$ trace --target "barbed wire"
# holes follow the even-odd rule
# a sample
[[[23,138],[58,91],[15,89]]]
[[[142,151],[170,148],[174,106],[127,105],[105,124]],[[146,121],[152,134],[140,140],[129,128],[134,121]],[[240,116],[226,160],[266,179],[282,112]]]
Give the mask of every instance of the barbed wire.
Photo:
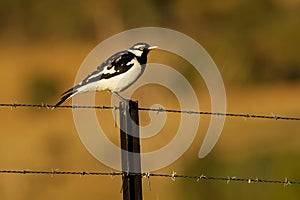
[[[121,172],[94,172],[88,171],[90,172],[84,171],[58,171],[58,169],[53,169],[50,171],[42,171],[24,170],[0,170],[0,174],[28,174],[47,175],[53,175],[51,176],[58,175],[79,175],[83,176],[86,175],[105,176],[114,176],[123,175],[123,173]]]
[[[123,176],[138,175],[144,178],[148,178],[149,182],[151,177],[156,177],[169,178],[173,181],[176,181],[176,179],[188,179],[196,181],[196,182],[209,180],[214,181],[222,181],[228,184],[231,182],[244,182],[249,184],[254,183],[277,184],[283,184],[284,186],[293,185],[300,185],[300,181],[291,181],[286,178],[283,180],[276,180],[262,179],[257,177],[255,178],[241,178],[233,176],[221,177],[216,177],[203,175],[180,175],[173,171],[171,174],[163,173],[139,173],[117,172],[109,172],[87,171],[60,171],[57,169],[51,169],[53,170],[46,171],[24,170],[0,170],[0,174],[11,174],[24,175],[28,174],[45,175],[49,175],[53,177],[57,175],[70,175],[89,176],[108,176],[112,177],[117,176]]]
[[[203,111],[181,110],[170,109],[158,108],[151,108],[139,107],[139,110],[144,111],[150,111],[160,113],[181,113],[185,114],[206,115],[220,116],[231,117],[235,117],[250,118],[263,119],[282,120],[299,121],[300,117],[296,117],[280,116],[272,114],[270,115],[263,115],[244,113],[225,113],[213,112]],[[54,108],[54,105],[41,103],[43,104],[35,104],[13,103],[2,103],[1,102],[0,107],[9,107],[12,109],[19,107],[31,107],[41,109],[41,108],[52,109]],[[55,108],[74,109],[94,109],[107,110],[114,109],[116,110],[120,108],[116,106],[100,106],[78,105],[60,105],[62,106],[58,106]]]
[[[16,103],[2,103],[1,102],[0,107],[9,107],[13,109],[19,107],[26,107],[39,108],[39,109],[43,108],[50,109],[54,109],[54,105],[41,103],[42,104],[34,104]],[[106,106],[97,106],[79,105],[62,105],[55,107],[58,108],[75,109],[104,109],[102,110],[109,109],[115,109],[118,107]]]
[[[217,112],[199,111],[193,111],[177,110],[158,108],[139,108],[139,110],[151,111],[158,112],[180,113],[189,114],[208,115],[220,116],[231,117],[253,118],[267,119],[280,120],[300,120],[300,117],[292,117],[273,115],[275,114],[269,115],[262,115],[252,114],[246,113],[248,114],[238,113],[221,113]]]

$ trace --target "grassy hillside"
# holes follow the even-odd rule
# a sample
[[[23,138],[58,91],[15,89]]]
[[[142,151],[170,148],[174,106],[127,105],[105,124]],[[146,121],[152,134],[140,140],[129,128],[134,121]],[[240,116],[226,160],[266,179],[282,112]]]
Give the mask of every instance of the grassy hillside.
[[[181,1],[100,1],[37,1],[3,0],[0,4],[0,103],[56,103],[62,92],[72,86],[81,63],[92,49],[99,43],[114,34],[133,28],[145,26],[158,26],[175,29],[192,37],[205,47],[217,65],[222,75],[226,89],[228,112],[300,117],[300,67],[299,54],[300,4],[294,0],[285,1],[281,0],[245,1],[230,0],[225,2],[213,1],[202,3],[193,0]],[[230,176],[283,180],[287,177],[291,180],[299,181],[300,130],[298,121],[286,121],[259,119],[227,118],[221,137],[214,149],[208,156],[200,160],[197,155],[209,122],[209,116],[201,116],[200,127],[196,138],[188,151],[173,164],[157,172],[171,174],[174,170],[179,174],[217,176],[225,177]],[[42,109],[0,107],[0,114],[0,169],[7,169],[99,171],[114,171],[99,162],[90,155],[81,142],[75,127],[71,110],[63,109],[50,110]],[[0,199],[6,200],[49,199],[122,199],[120,190],[122,183],[120,177],[60,176],[16,175],[0,174]],[[198,182],[176,179],[175,183],[172,179],[151,177],[149,190],[149,180],[144,179],[144,199],[299,199],[299,190],[297,185],[286,187],[274,184],[256,184],[203,181]],[[150,61],[166,63],[177,69],[191,81],[198,96],[201,110],[210,111],[209,95],[202,79],[189,72],[189,65],[184,61],[162,51],[155,51],[149,57]],[[141,107],[149,107],[160,102],[165,108],[179,109],[178,102],[166,88],[154,86],[147,86],[137,91],[134,95]],[[154,137],[143,141],[142,150],[151,151],[163,146],[175,136],[175,131],[180,121],[178,114],[167,114],[168,120],[163,130]],[[119,131],[112,121],[112,111],[97,111],[98,119],[108,133],[107,137],[118,145]],[[96,102],[100,105],[110,105],[110,94],[106,92],[96,94]],[[141,125],[147,125],[150,120],[147,112],[140,111]],[[67,100],[66,106],[72,102]]]

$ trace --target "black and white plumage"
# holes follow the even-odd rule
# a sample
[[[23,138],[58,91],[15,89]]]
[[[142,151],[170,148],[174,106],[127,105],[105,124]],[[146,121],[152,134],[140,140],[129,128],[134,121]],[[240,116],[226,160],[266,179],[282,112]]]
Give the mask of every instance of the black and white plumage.
[[[137,43],[127,50],[119,52],[113,55],[104,62],[93,72],[77,85],[63,93],[60,101],[53,107],[56,107],[63,103],[63,102],[77,94],[86,92],[97,91],[102,91],[107,90],[111,92],[120,98],[122,98],[118,93],[126,89],[130,86],[141,76],[145,69],[147,61],[147,56],[150,50],[157,48],[156,46],[151,46],[145,43]]]

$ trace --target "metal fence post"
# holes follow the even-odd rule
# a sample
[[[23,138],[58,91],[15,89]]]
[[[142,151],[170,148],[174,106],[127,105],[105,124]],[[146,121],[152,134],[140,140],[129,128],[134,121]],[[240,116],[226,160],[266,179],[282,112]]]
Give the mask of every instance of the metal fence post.
[[[142,184],[141,165],[139,153],[140,153],[140,142],[139,123],[138,106],[138,102],[129,100],[130,101],[122,101],[119,103],[120,119],[120,136],[122,153],[121,158],[122,156],[122,170],[124,174],[122,178],[123,183],[122,187],[123,193],[123,200],[142,200]],[[136,173],[129,173],[134,172]]]

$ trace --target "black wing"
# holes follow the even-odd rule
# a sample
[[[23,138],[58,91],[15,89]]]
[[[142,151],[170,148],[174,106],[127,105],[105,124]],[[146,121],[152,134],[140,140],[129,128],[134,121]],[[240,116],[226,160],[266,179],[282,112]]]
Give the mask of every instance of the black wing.
[[[81,83],[81,84],[76,85],[79,87],[102,79],[108,79],[114,76],[118,75],[127,71],[133,66],[133,63],[129,64],[128,63],[136,57],[130,52],[126,51],[122,51],[115,54],[109,58],[99,66],[98,66],[96,70],[85,78]],[[110,70],[109,72],[105,70]]]
[[[72,88],[71,88],[62,94],[60,101],[53,107],[57,107],[69,98],[73,96],[77,93],[78,93],[78,88],[79,88],[85,85],[98,81],[102,79],[108,79],[114,76],[118,75],[127,71],[134,65],[133,63],[127,64],[136,57],[130,52],[126,51],[122,51],[113,55],[100,65],[98,66],[96,70],[89,75],[82,81],[78,84]],[[109,71],[106,70],[111,70]]]

